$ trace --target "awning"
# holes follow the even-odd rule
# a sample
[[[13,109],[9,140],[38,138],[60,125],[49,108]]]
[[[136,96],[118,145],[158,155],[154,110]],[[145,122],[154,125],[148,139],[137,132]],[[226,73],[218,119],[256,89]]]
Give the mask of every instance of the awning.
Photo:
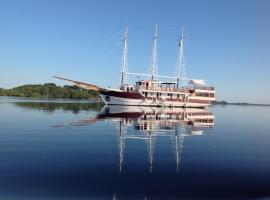
[[[189,81],[189,84],[200,85],[205,85],[205,81],[203,80],[195,79],[193,79]]]

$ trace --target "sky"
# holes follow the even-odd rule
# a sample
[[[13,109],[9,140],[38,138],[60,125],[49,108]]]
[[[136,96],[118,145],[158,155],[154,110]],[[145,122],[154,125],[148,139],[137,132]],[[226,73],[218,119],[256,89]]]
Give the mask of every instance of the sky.
[[[118,87],[122,46],[121,39],[125,24],[129,26],[128,51],[128,68],[129,72],[147,73],[149,69],[151,57],[152,40],[155,24],[158,24],[159,31],[158,46],[158,59],[159,75],[173,75],[175,67],[181,24],[185,29],[185,58],[187,77],[190,78],[207,80],[207,84],[215,86],[217,99],[236,102],[270,103],[269,80],[270,70],[270,1],[266,0],[172,0],[160,1],[130,0],[76,0],[72,1],[66,0],[0,0],[0,88],[10,88],[25,84],[35,84],[53,82],[60,85],[67,84],[59,80],[54,79],[53,75],[63,76],[72,79],[107,87]],[[138,79],[133,76],[128,78],[132,82]]]

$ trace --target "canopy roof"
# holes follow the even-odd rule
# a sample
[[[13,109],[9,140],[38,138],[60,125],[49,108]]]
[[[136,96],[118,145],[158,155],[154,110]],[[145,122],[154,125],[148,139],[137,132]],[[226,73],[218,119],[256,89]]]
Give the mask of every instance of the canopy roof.
[[[196,79],[191,79],[189,82],[189,84],[200,85],[205,85],[205,81],[204,80]]]

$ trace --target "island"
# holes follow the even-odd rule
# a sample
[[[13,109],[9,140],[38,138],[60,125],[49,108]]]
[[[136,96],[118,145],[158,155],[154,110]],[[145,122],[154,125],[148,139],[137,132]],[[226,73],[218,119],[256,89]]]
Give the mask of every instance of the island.
[[[24,85],[10,89],[6,89],[0,88],[0,96],[4,96],[23,97],[36,98],[57,99],[88,99],[100,101],[99,93],[96,91],[84,89],[77,86],[71,86],[67,85],[63,86],[57,86],[56,84],[52,83],[46,83],[44,84],[32,84]]]

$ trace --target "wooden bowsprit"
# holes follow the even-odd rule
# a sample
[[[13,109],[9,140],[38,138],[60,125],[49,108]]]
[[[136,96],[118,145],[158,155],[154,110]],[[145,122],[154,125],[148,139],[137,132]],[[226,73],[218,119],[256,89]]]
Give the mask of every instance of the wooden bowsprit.
[[[82,82],[78,81],[76,81],[60,77],[56,76],[52,76],[55,78],[66,81],[71,82],[75,85],[82,88],[96,91],[99,91],[101,88],[95,85]]]

